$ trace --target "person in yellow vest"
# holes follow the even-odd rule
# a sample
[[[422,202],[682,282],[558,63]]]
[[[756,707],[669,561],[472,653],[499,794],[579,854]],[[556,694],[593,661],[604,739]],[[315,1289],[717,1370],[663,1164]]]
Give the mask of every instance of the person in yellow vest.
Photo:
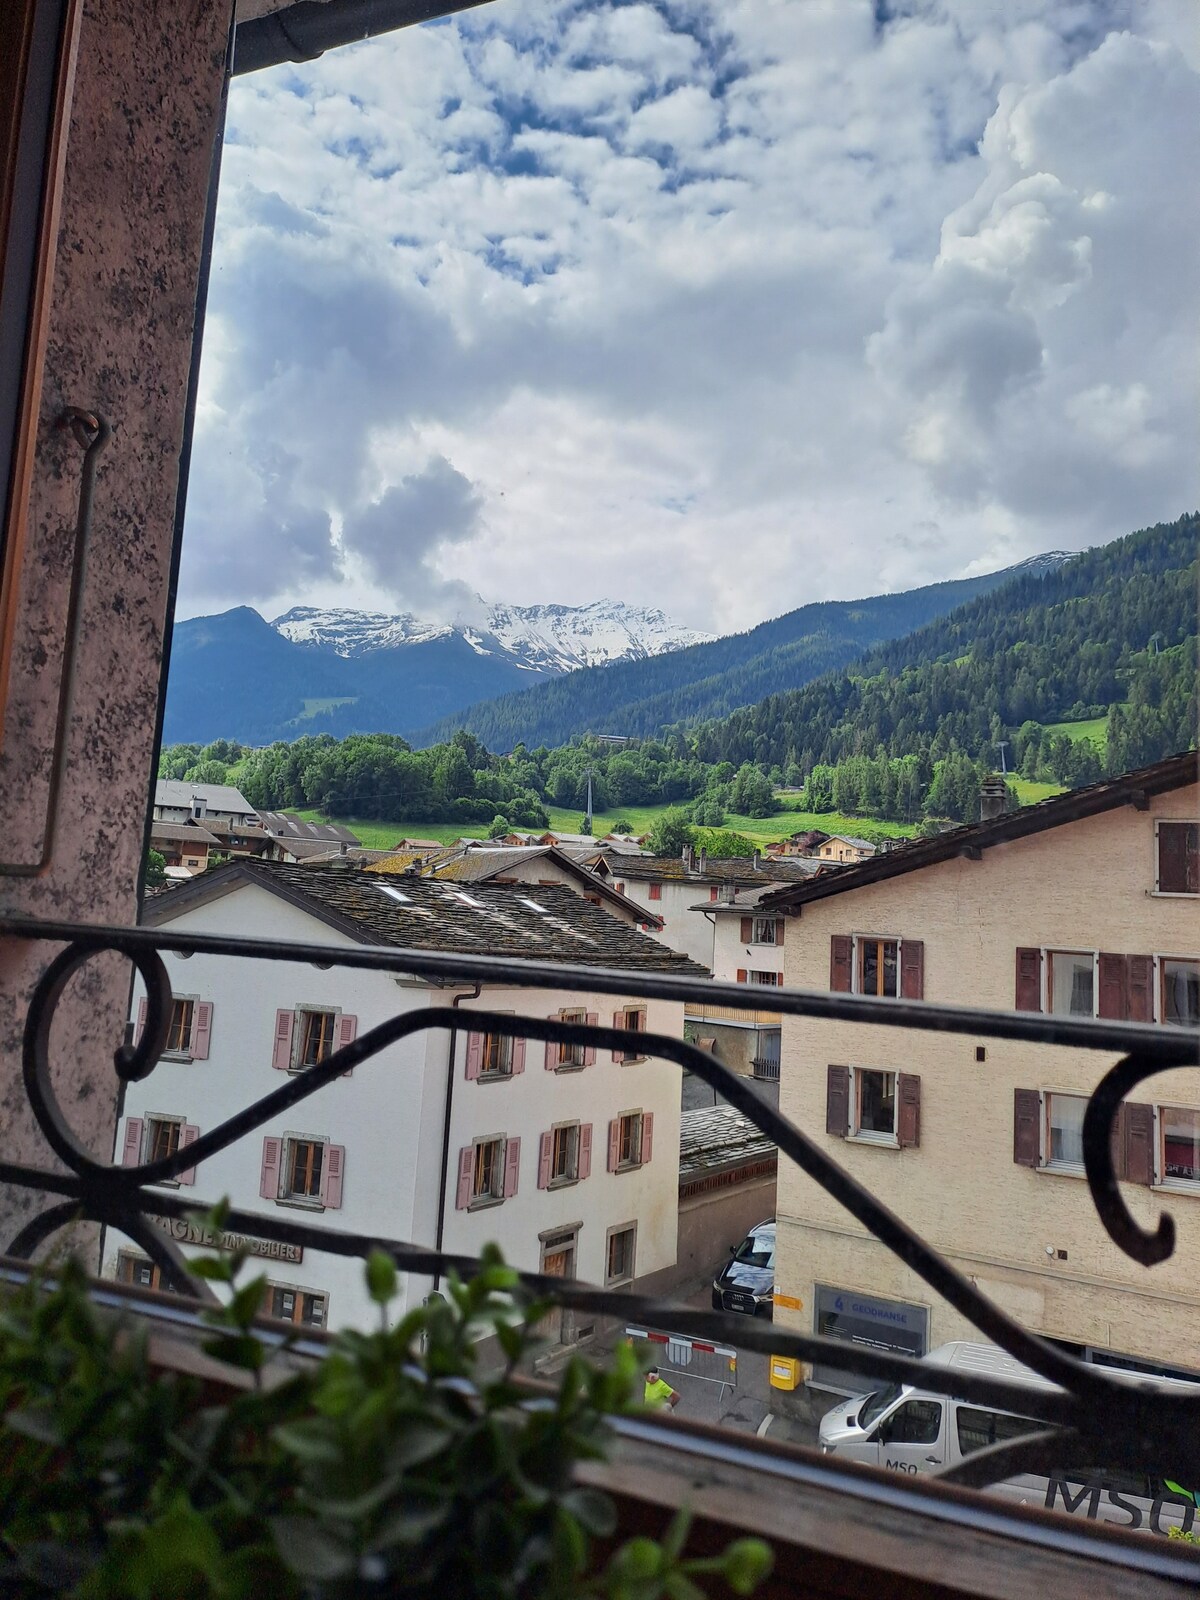
[[[673,1410],[679,1402],[680,1396],[661,1376],[657,1367],[652,1367],[646,1372],[644,1391],[644,1401],[646,1405],[658,1407],[664,1404]]]

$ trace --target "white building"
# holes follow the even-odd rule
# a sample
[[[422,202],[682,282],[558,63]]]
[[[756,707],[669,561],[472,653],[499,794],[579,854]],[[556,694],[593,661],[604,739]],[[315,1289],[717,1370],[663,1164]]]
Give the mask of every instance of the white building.
[[[205,784],[191,781],[157,779],[155,784],[154,819],[169,822],[223,822],[230,828],[260,827],[260,816],[237,788],[229,785]]]
[[[636,1283],[672,1267],[676,1255],[680,1067],[641,1056],[428,1029],[400,1040],[177,1182],[206,1204],[227,1195],[236,1208],[269,1214],[292,1212],[332,1225],[473,1255],[494,1240],[513,1264],[609,1285]],[[701,976],[694,966],[563,885],[450,884],[424,879],[389,879],[343,868],[237,862],[190,881],[146,906],[145,921],[175,931],[318,943],[350,949],[361,944],[534,958],[629,969],[629,995],[599,994],[582,986],[556,993],[464,984],[442,987],[419,977],[251,958],[165,955],[175,996],[168,1052],[146,1080],[128,1085],[117,1137],[118,1158],[135,1164],[184,1146],[343,1044],[398,1013],[443,1006],[590,1021],[683,1037],[683,1003],[638,999],[639,971]],[[265,1256],[272,1290],[266,1310],[294,1320],[334,1326],[366,1324],[372,1316],[359,1261],[250,1239],[251,1249]],[[103,1270],[130,1281],[156,1283],[151,1262],[119,1234],[108,1233]],[[195,1230],[175,1225],[186,1249],[195,1248]],[[428,1291],[424,1280],[406,1286],[406,1297]],[[144,999],[135,994],[135,1018],[145,1019]]]

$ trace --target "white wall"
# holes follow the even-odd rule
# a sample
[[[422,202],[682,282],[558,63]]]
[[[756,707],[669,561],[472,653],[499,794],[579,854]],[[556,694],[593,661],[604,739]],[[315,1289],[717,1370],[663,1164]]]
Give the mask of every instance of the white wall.
[[[663,881],[661,900],[651,900],[648,881],[623,879],[618,858],[610,862],[615,885],[624,881],[626,897],[653,915],[664,918],[662,931],[648,930],[658,941],[698,962],[711,972],[713,963],[713,922],[703,911],[691,909],[709,900],[710,884],[693,880],[681,882]]]

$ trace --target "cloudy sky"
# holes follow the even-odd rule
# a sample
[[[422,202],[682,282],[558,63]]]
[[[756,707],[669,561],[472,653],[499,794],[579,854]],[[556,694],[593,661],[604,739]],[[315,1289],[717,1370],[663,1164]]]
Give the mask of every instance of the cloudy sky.
[[[1037,551],[1098,543],[1197,505],[1195,359],[1200,22],[1194,0],[498,0],[474,12],[236,81],[231,98],[185,540],[180,616],[251,604],[270,618],[295,603],[466,615],[474,599],[581,604],[603,596],[657,606],[692,626],[728,632],[813,599],[858,596],[996,568]]]

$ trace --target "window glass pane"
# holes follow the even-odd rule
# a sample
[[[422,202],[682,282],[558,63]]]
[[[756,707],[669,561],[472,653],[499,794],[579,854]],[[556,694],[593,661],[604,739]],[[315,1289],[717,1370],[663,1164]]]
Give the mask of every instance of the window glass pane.
[[[487,1034],[485,1038],[482,1065],[482,1071],[488,1073],[505,1074],[511,1070],[511,1040],[505,1036]]]
[[[316,1065],[332,1052],[334,1016],[333,1012],[311,1011],[302,1013],[304,1020],[300,1064],[307,1067]]]
[[[1167,1180],[1200,1183],[1200,1111],[1162,1106],[1160,1113],[1162,1136],[1162,1177]]]
[[[634,1114],[621,1118],[619,1141],[619,1161],[623,1164],[635,1164],[640,1161],[641,1114]]]
[[[149,1144],[148,1159],[152,1161],[163,1159],[174,1153],[178,1146],[180,1130],[180,1124],[175,1121],[160,1119],[149,1119]]]
[[[186,1051],[190,1048],[193,1007],[193,1001],[177,999],[173,1001],[171,1019],[166,1047],[168,1051],[179,1053]]]
[[[1050,1011],[1058,1015],[1094,1016],[1094,958],[1090,953],[1052,952],[1050,956]]]
[[[960,1449],[964,1456],[988,1447],[1039,1431],[1038,1425],[1031,1420],[1003,1413],[960,1406],[957,1413],[957,1426]]]
[[[1164,1022],[1179,1025],[1200,1025],[1200,962],[1163,959],[1162,964],[1162,1017]]]
[[[865,939],[860,942],[860,981],[861,993],[897,997],[899,993],[898,943],[893,940]]]
[[[909,1401],[890,1417],[884,1425],[884,1436],[889,1443],[931,1444],[936,1442],[939,1436],[941,1424],[942,1406],[940,1402],[914,1399]]]
[[[310,1198],[319,1198],[323,1163],[323,1146],[319,1141],[295,1140],[292,1145],[290,1192],[295,1196]]]
[[[1087,1102],[1083,1096],[1049,1095],[1049,1144],[1048,1159],[1050,1163],[1083,1166],[1082,1127]]]
[[[558,1058],[559,1065],[583,1066],[584,1056],[584,1047],[582,1043],[564,1043],[559,1045]],[[561,1013],[561,1019],[564,1023],[586,1025],[586,1014],[583,1010]]]
[[[895,1133],[895,1074],[877,1071],[860,1070],[856,1074],[859,1088],[858,1131],[890,1135]]]

